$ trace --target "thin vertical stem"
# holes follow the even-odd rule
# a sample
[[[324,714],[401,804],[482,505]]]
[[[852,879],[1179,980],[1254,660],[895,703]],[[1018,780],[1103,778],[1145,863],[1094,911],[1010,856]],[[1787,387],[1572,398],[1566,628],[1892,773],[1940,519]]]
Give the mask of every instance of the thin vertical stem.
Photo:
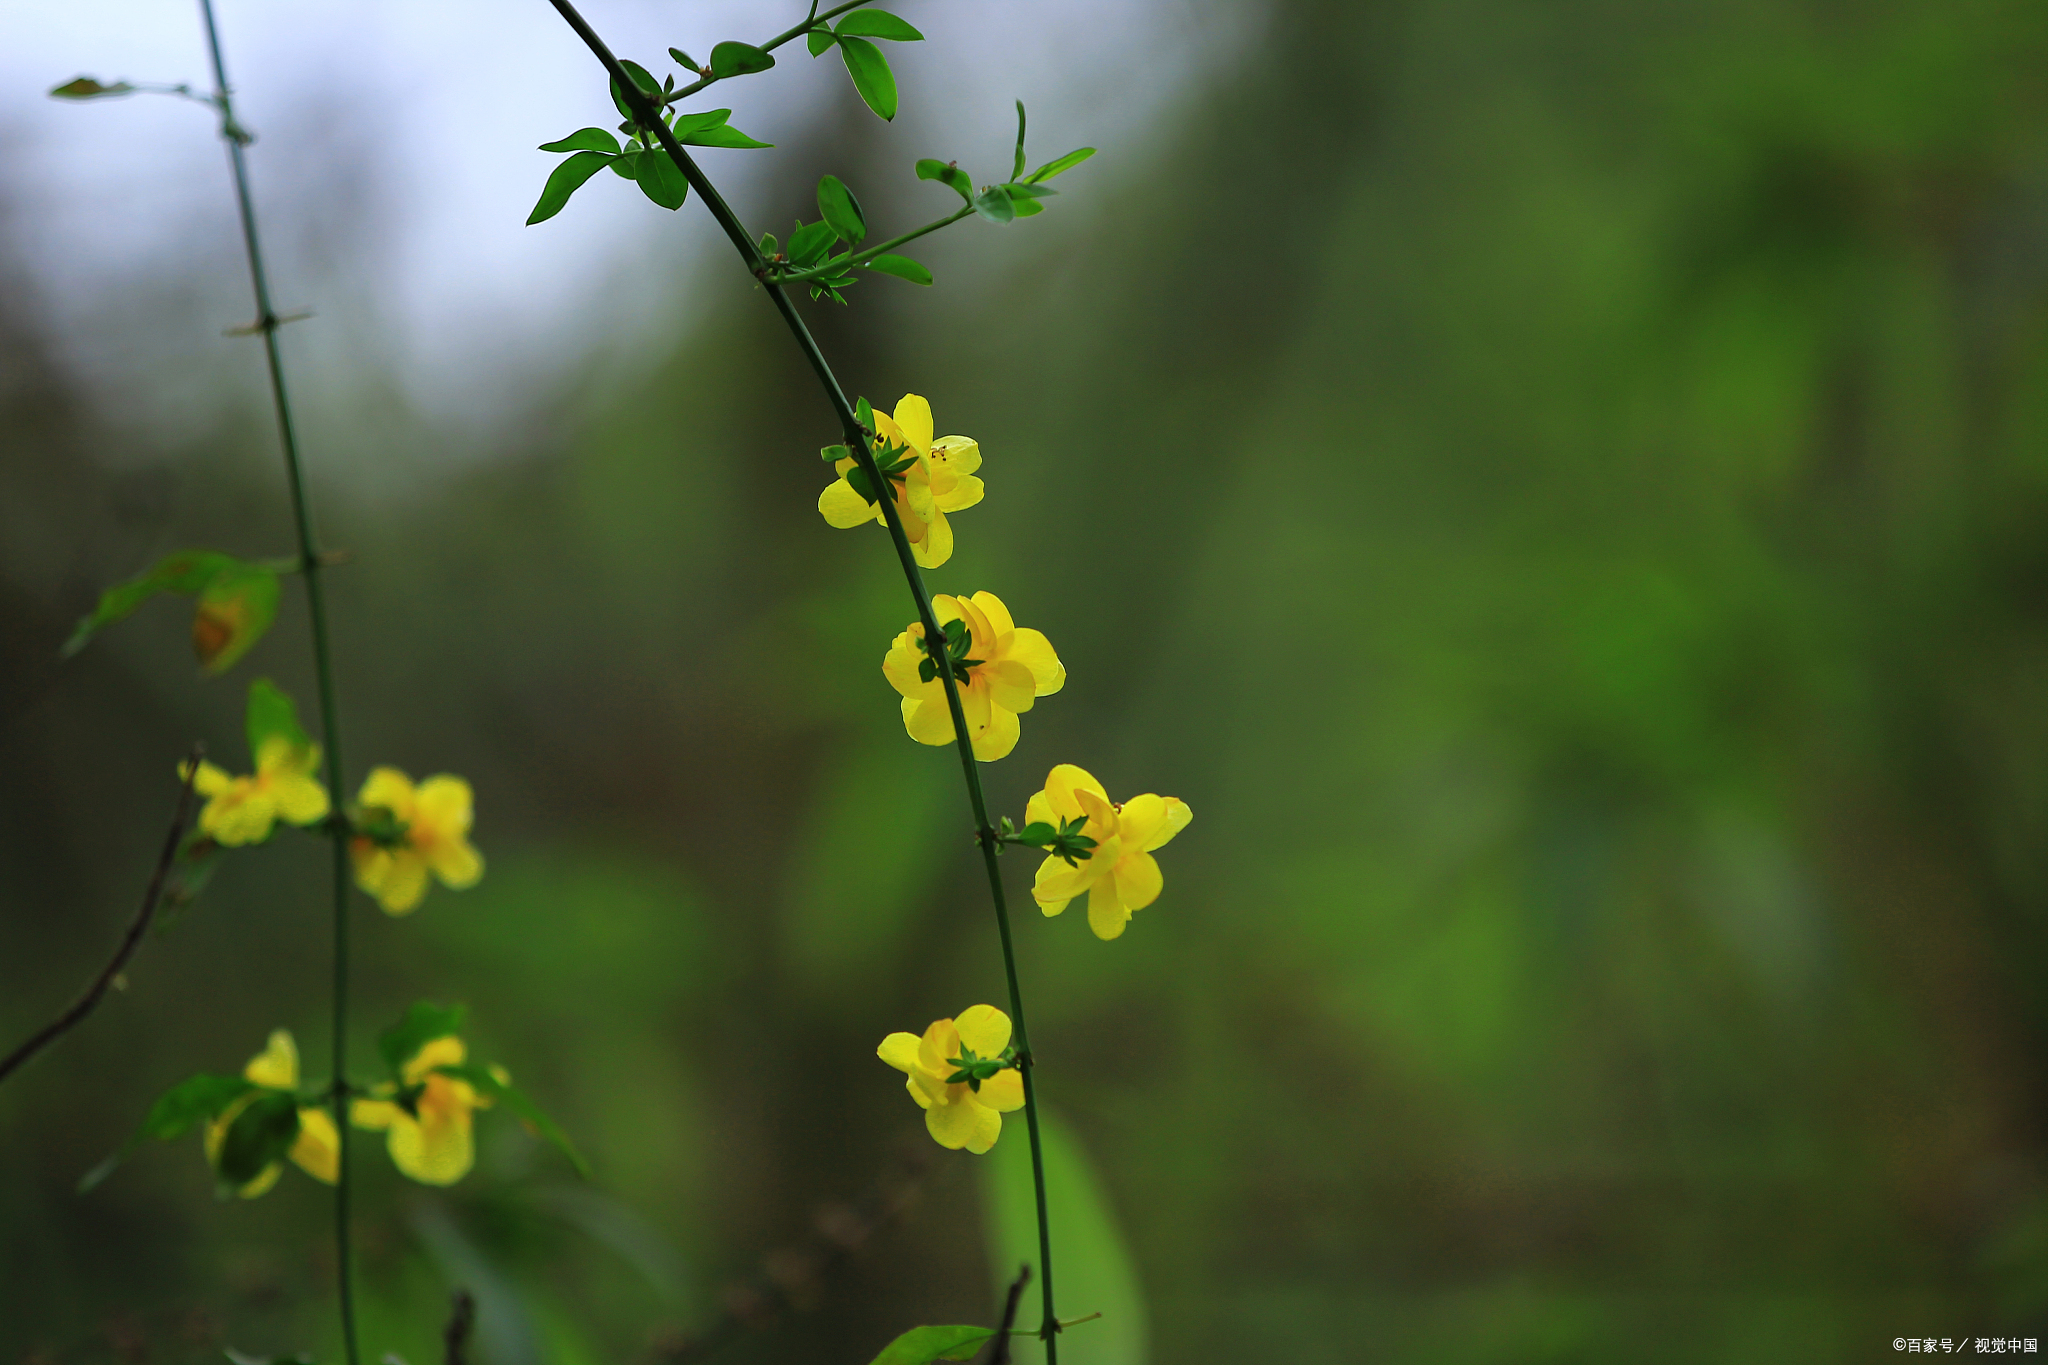
[[[938,649],[945,638],[891,495],[892,486],[879,472],[869,439],[831,368],[785,291],[766,275],[765,263],[754,241],[719,193],[661,120],[657,109],[569,0],[549,0],[603,65],[634,113],[635,120],[656,137],[770,296],[837,415],[850,452],[878,494],[878,504],[915,603],[928,645]],[[1024,1088],[1039,1233],[1042,1320],[1039,1332],[1049,1365],[1057,1365],[1057,1332],[1047,1197],[1032,1057],[998,855],[1000,843],[990,820],[963,707],[951,669],[942,665],[937,671],[944,690],[996,914],[1014,1026],[1014,1039]]]
[[[200,0],[216,86],[215,100],[222,119],[221,134],[228,147],[257,312],[256,328],[263,337],[299,552],[299,569],[306,591],[328,785],[333,812],[328,829],[332,846],[333,932],[332,1001],[332,1088],[330,1100],[338,1147],[334,1210],[338,1292],[346,1365],[359,1365],[353,1297],[347,1062],[349,829],[341,814],[344,787],[338,714],[320,562],[310,516],[301,460],[277,336],[280,321],[273,309],[246,164],[245,147],[249,138],[234,116],[212,0]]]

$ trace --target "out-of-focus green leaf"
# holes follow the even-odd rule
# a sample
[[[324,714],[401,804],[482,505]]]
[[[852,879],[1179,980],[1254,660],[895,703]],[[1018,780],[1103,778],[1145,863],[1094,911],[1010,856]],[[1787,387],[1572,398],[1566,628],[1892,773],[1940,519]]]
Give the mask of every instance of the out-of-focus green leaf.
[[[851,37],[839,37],[838,43],[844,62],[857,91],[871,110],[886,121],[892,121],[898,109],[898,94],[895,79],[886,58],[878,47],[868,40]]]
[[[924,35],[899,16],[885,11],[864,8],[845,15],[835,25],[835,33],[842,37],[853,37],[899,41],[922,41]]]
[[[404,1067],[430,1041],[460,1033],[466,1016],[466,1007],[459,1004],[446,1007],[422,1000],[413,1004],[401,1020],[381,1033],[378,1040],[379,1052],[393,1076],[402,1078]]]
[[[866,236],[864,215],[856,198],[848,187],[835,176],[827,174],[821,178],[817,191],[817,200],[823,220],[830,225],[839,238],[856,245]]]
[[[215,551],[187,550],[166,556],[141,575],[103,591],[94,612],[81,620],[61,650],[65,658],[75,654],[101,629],[125,618],[158,593],[196,595],[222,570],[243,566],[243,561]]]
[[[299,1102],[294,1094],[265,1090],[244,1106],[227,1126],[215,1159],[215,1170],[222,1185],[235,1191],[264,1173],[273,1164],[283,1160],[296,1140],[300,1131]]]
[[[660,96],[660,85],[646,69],[633,61],[621,59],[620,65],[651,101],[658,101]],[[635,116],[616,80],[611,80],[609,85],[614,104],[625,119],[633,120]]]
[[[930,1365],[936,1361],[965,1361],[971,1359],[982,1345],[996,1335],[996,1329],[976,1326],[920,1326],[902,1334],[889,1343],[870,1365]]]
[[[205,675],[218,676],[232,667],[262,638],[276,618],[282,593],[277,573],[268,567],[237,562],[216,572],[198,594],[192,628],[193,647]]]
[[[476,1065],[450,1065],[434,1068],[438,1073],[466,1081],[479,1092],[500,1103],[533,1128],[538,1135],[560,1149],[580,1174],[587,1178],[592,1174],[588,1164],[562,1129],[523,1092],[489,1068]]]
[[[1085,1329],[1061,1334],[1061,1365],[1145,1365],[1147,1340],[1146,1311],[1133,1261],[1100,1182],[1079,1140],[1054,1114],[1040,1114],[1049,1199],[1053,1210],[1052,1233],[1061,1316],[1071,1318],[1101,1311],[1102,1318]],[[989,1244],[989,1265],[999,1293],[1023,1263],[1040,1271],[1029,1143],[1020,1114],[1006,1117],[1000,1140],[981,1162]],[[1034,1336],[1011,1337],[1015,1365],[1042,1365],[1043,1346]]]
[[[135,87],[124,81],[107,85],[89,77],[81,76],[50,90],[49,94],[54,97],[81,100],[86,99],[123,96],[135,92]]]
[[[874,257],[865,263],[867,269],[904,279],[915,284],[929,286],[934,282],[929,270],[920,263],[901,255],[890,253],[885,253]]]
[[[1022,179],[1028,183],[1040,183],[1056,176],[1093,156],[1097,152],[1095,148],[1084,147],[1064,155],[1038,168]]]
[[[1014,153],[1012,180],[1023,175],[1025,166],[1026,110],[1021,100],[1015,101],[1018,115],[1018,127]]]
[[[1035,199],[1058,195],[1058,191],[1035,183],[1014,181],[1005,183],[1000,187],[1011,196],[1013,202],[1028,199]]]
[[[772,54],[748,44],[735,41],[726,41],[717,44],[711,52],[710,65],[714,75],[724,78],[764,71],[773,67],[775,60]]]
[[[1007,191],[1001,186],[993,186],[976,195],[972,201],[977,214],[990,221],[998,223],[1009,223],[1016,215],[1016,208]]]
[[[946,185],[960,195],[964,201],[972,202],[974,192],[971,180],[966,173],[955,165],[932,158],[922,158],[916,164],[916,174],[920,180],[934,180]]]
[[[608,162],[615,163],[616,159],[598,151],[588,150],[575,153],[559,164],[550,175],[539,198],[525,225],[534,225],[551,218],[561,211],[575,191]]]
[[[688,54],[676,47],[672,46],[667,50],[674,61],[691,72],[701,74],[702,68],[700,64]]]
[[[616,155],[621,147],[616,137],[606,130],[594,127],[585,127],[557,141],[540,145],[539,150],[553,152],[596,151]]]
[[[830,30],[822,26],[810,30],[806,37],[806,44],[811,56],[815,58],[833,46],[837,39]]]
[[[150,1138],[175,1140],[199,1124],[213,1119],[256,1086],[243,1077],[202,1073],[182,1081],[158,1097],[136,1132],[116,1152],[83,1176],[77,1189],[81,1194],[99,1185],[140,1144]]]
[[[245,731],[252,762],[267,739],[281,736],[293,749],[302,749],[310,745],[311,741],[299,723],[292,699],[268,679],[259,677],[250,682],[245,713]]]
[[[641,154],[637,170],[636,180],[645,196],[665,209],[676,210],[685,202],[688,190],[688,183],[681,169],[665,150],[655,147]]]

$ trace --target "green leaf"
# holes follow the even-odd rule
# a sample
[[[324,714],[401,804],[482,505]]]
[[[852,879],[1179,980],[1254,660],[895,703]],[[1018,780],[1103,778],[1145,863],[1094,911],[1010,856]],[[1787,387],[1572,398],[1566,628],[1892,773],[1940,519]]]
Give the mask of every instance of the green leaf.
[[[610,162],[610,167],[615,174],[630,181],[637,181],[639,162],[646,153],[641,150],[626,151]]]
[[[93,78],[82,76],[54,88],[48,92],[53,97],[82,100],[95,98],[124,96],[135,92],[135,87],[126,82],[117,82],[111,85],[104,85]]]
[[[954,165],[931,158],[922,158],[916,164],[916,174],[920,180],[933,180],[941,182],[954,190],[967,202],[971,203],[974,193],[971,180],[966,173]]]
[[[300,1133],[299,1100],[289,1092],[263,1091],[238,1112],[227,1128],[215,1158],[216,1174],[223,1185],[235,1191],[258,1177],[273,1164],[283,1160]]]
[[[992,222],[1009,223],[1016,215],[1016,209],[1007,191],[1002,186],[994,186],[976,195],[972,202],[977,214]]]
[[[1021,100],[1016,100],[1018,116],[1018,129],[1014,155],[1014,162],[1012,176],[1013,180],[1023,174],[1025,165],[1026,110]]]
[[[873,9],[861,9],[848,14],[840,19],[835,27],[836,34],[842,37],[854,37],[901,41],[922,41],[924,35],[903,19],[889,12]]]
[[[547,220],[561,211],[575,191],[602,167],[615,159],[599,151],[588,150],[577,152],[559,164],[550,175],[540,197],[525,224],[531,226]]]
[[[311,741],[299,723],[292,699],[268,679],[259,677],[250,682],[245,716],[245,729],[252,762],[266,739],[281,735],[294,750],[310,747]]]
[[[671,130],[676,139],[684,144],[726,148],[749,149],[765,148],[774,145],[759,141],[727,125],[730,110],[714,110],[707,112],[682,116],[676,119]]]
[[[217,571],[198,595],[192,630],[193,646],[206,676],[219,676],[238,662],[271,627],[279,609],[281,587],[277,573],[266,566],[237,563]]]
[[[929,286],[934,282],[929,270],[920,263],[898,254],[886,253],[871,259],[865,263],[867,269],[901,278],[915,284]]]
[[[702,66],[686,53],[678,48],[671,46],[668,51],[673,60],[686,69],[692,72],[701,74]]]
[[[821,448],[820,453],[821,460],[829,465],[835,465],[839,460],[851,458],[851,451],[846,445],[834,444]]]
[[[835,176],[828,174],[821,178],[817,192],[817,200],[823,220],[830,225],[839,238],[855,245],[864,239],[867,231],[863,213],[856,198],[848,187]]]
[[[654,148],[642,154],[637,167],[637,182],[646,197],[659,205],[672,211],[680,208],[687,198],[688,183],[681,169],[664,149]]]
[[[791,262],[803,268],[820,263],[836,237],[835,231],[829,223],[820,221],[801,225],[790,237],[787,250]]]
[[[381,1033],[378,1040],[379,1052],[393,1076],[402,1079],[405,1065],[429,1042],[459,1033],[465,1020],[466,1007],[460,1004],[446,1007],[423,1001],[414,1003],[399,1022]]]
[[[833,46],[837,40],[830,30],[821,26],[808,32],[806,42],[811,56],[815,58]]]
[[[1035,200],[1031,199],[1013,200],[1013,207],[1015,214],[1018,218],[1025,218],[1043,212],[1043,205]]]
[[[1041,821],[1028,823],[1018,834],[1016,838],[1028,844],[1042,846],[1051,841],[1057,832],[1051,824]]]
[[[1071,1311],[1100,1311],[1103,1317],[1087,1329],[1085,1344],[1080,1334],[1062,1335],[1060,1359],[1073,1365],[1142,1365],[1146,1359],[1147,1313],[1134,1263],[1106,1193],[1080,1141],[1054,1112],[1039,1116],[1048,1194],[1056,1213],[1051,1230],[1061,1301]],[[998,1296],[1022,1263],[1040,1269],[1029,1142],[1012,1142],[1007,1122],[1005,1135],[977,1165],[984,1183],[988,1260]],[[1045,1353],[1034,1336],[1011,1337],[1015,1365],[1041,1365]]]
[[[850,487],[870,505],[876,504],[877,500],[875,489],[865,469],[857,464],[847,470],[843,476]]]
[[[85,1193],[104,1181],[127,1156],[148,1139],[176,1140],[199,1123],[210,1121],[256,1086],[243,1077],[202,1073],[186,1079],[159,1096],[140,1126],[119,1149],[80,1178],[78,1193]]]
[[[873,410],[868,400],[863,397],[857,397],[855,405],[855,414],[856,420],[863,429],[872,432],[875,426]]]
[[[996,1335],[996,1329],[976,1326],[920,1326],[902,1334],[889,1343],[870,1365],[929,1365],[936,1361],[965,1361],[971,1359],[980,1346]]]
[[[196,595],[223,569],[241,566],[243,562],[228,555],[212,551],[190,550],[169,554],[139,576],[104,590],[93,613],[82,619],[61,650],[65,658],[77,653],[98,631],[129,616],[151,598],[161,593]]]
[[[659,100],[660,85],[645,68],[630,60],[621,60],[620,65],[647,96],[651,100]],[[634,121],[635,115],[616,80],[611,80],[609,84],[611,96],[617,108],[624,118]]]
[[[882,51],[871,42],[860,38],[842,37],[837,41],[846,67],[858,93],[871,110],[886,121],[892,121],[898,109],[897,83]]]
[[[583,1177],[588,1178],[592,1175],[588,1164],[562,1129],[524,1093],[485,1067],[474,1065],[452,1065],[434,1068],[438,1073],[466,1081],[479,1092],[502,1104],[535,1129],[540,1136],[559,1148]]]
[[[1028,182],[1013,182],[1003,182],[1001,187],[1012,197],[1013,201],[1024,199],[1035,199],[1058,195],[1058,191],[1045,186]]]
[[[773,67],[776,61],[772,54],[751,45],[735,41],[726,41],[717,44],[711,52],[710,65],[715,76],[725,78],[764,71]]]
[[[616,155],[621,148],[616,136],[603,129],[594,127],[585,127],[558,141],[540,145],[539,150],[551,152],[596,151]]]
[[[1064,155],[1038,168],[1023,178],[1026,182],[1033,183],[1043,182],[1088,159],[1095,154],[1096,148],[1084,147]]]

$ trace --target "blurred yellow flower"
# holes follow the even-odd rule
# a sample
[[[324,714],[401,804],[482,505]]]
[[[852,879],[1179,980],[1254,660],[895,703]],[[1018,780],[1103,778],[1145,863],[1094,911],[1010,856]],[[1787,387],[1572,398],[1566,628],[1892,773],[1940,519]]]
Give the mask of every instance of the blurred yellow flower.
[[[456,776],[432,776],[416,786],[404,772],[388,766],[372,770],[358,795],[366,821],[350,844],[358,885],[392,915],[403,915],[416,907],[427,889],[429,871],[451,890],[473,886],[483,874],[483,860],[467,839],[473,820],[473,796],[468,782]],[[389,811],[389,821],[380,819],[378,811]]]
[[[209,799],[199,815],[198,830],[223,846],[238,846],[266,841],[278,819],[300,826],[316,824],[329,814],[331,798],[315,776],[322,760],[319,746],[295,744],[285,735],[273,734],[264,739],[255,754],[256,773],[249,776],[233,776],[209,761],[201,761],[192,779],[195,792]],[[188,765],[179,764],[179,777],[185,777]]]
[[[1051,644],[1039,630],[1016,628],[1006,606],[985,590],[965,599],[942,594],[933,596],[934,613],[947,637],[945,650],[957,682],[975,757],[990,762],[1011,753],[1021,732],[1018,714],[1031,709],[1037,697],[1054,694],[1063,687],[1067,675]],[[901,709],[907,732],[915,740],[932,746],[953,743],[955,731],[936,663],[924,646],[924,625],[917,621],[896,637],[883,662],[884,675],[903,698]]]
[[[292,1034],[284,1029],[272,1031],[265,1051],[250,1059],[242,1075],[259,1088],[231,1104],[210,1122],[203,1137],[208,1161],[217,1165],[229,1130],[237,1116],[270,1091],[295,1095],[298,1083],[298,1056]],[[289,1159],[314,1178],[330,1185],[336,1181],[339,1157],[339,1138],[331,1116],[325,1108],[302,1106],[298,1108],[299,1133],[288,1153]],[[237,1190],[241,1198],[254,1198],[270,1190],[282,1172],[282,1162],[273,1162]]]
[[[933,418],[926,398],[906,394],[891,415],[876,411],[874,455],[893,491],[895,506],[918,565],[930,569],[945,564],[953,552],[953,535],[945,514],[963,510],[980,502],[984,494],[983,482],[974,475],[981,462],[977,442],[964,436],[933,437]],[[883,519],[881,505],[863,496],[846,477],[857,463],[849,456],[834,463],[839,478],[821,494],[817,507],[830,525],[844,529]]]
[[[984,1154],[997,1142],[1002,1126],[1001,1114],[1022,1108],[1024,1101],[1022,1076],[1014,1067],[996,1068],[1009,1046],[1012,1030],[1011,1018],[995,1007],[980,1003],[962,1012],[957,1018],[934,1021],[921,1037],[907,1032],[891,1033],[879,1046],[877,1056],[907,1075],[906,1090],[925,1111],[927,1129],[942,1146]]]
[[[1096,842],[1092,852],[1071,864],[1059,856],[1048,856],[1038,868],[1032,894],[1046,916],[1059,915],[1073,898],[1087,894],[1089,926],[1100,939],[1120,937],[1133,912],[1151,904],[1163,888],[1163,875],[1151,853],[1168,842],[1192,821],[1191,808],[1178,798],[1144,794],[1120,804],[1111,804],[1102,785],[1089,773],[1073,764],[1060,764],[1051,770],[1044,789],[1029,799],[1026,821],[1071,828],[1074,822],[1086,821],[1077,832]]]
[[[457,1182],[473,1165],[472,1112],[492,1106],[491,1098],[479,1095],[468,1081],[436,1073],[435,1067],[463,1065],[467,1048],[458,1037],[446,1036],[427,1042],[402,1070],[403,1088],[386,1083],[373,1089],[371,1098],[356,1100],[349,1114],[354,1127],[388,1132],[387,1146],[395,1165],[407,1176],[426,1185],[447,1185]],[[502,1083],[510,1078],[493,1068]]]

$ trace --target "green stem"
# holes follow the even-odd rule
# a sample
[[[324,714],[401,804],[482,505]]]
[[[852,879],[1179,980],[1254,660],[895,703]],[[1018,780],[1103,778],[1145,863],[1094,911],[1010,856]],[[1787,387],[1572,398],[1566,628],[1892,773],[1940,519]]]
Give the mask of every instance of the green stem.
[[[870,481],[870,487],[883,492],[879,506],[928,640],[944,639],[930,597],[885,480],[875,462],[869,433],[860,423],[838,380],[785,291],[772,278],[754,240],[672,133],[663,125],[649,100],[569,0],[549,0],[616,81],[640,125],[652,131],[762,284],[813,370],[839,420],[851,454]],[[956,743],[997,918],[1026,1103],[1025,1108],[1032,1159],[1041,1261],[1042,1321],[1039,1329],[1048,1365],[1057,1365],[1057,1335],[1061,1325],[1055,1313],[1048,1207],[1032,1059],[1006,900],[998,860],[999,836],[991,824],[960,696],[950,669],[939,672],[956,735]]]
[[[234,117],[212,0],[200,0],[216,83],[222,138],[228,145],[257,312],[256,328],[263,336],[299,551],[299,567],[306,591],[331,808],[341,811],[343,780],[339,723],[322,578],[323,559],[316,548],[295,427],[290,407],[277,334],[280,322],[272,305],[245,158],[246,134]],[[351,1190],[348,1133],[347,1051],[349,834],[345,821],[330,822],[333,853],[332,1086],[331,1105],[338,1146],[334,1211],[339,1303],[347,1365],[358,1365],[354,1306],[350,1225]]]
[[[880,254],[961,220],[974,212],[971,203],[953,214],[881,243],[845,257],[832,259],[817,266],[790,273],[778,274],[773,277],[777,284],[799,283],[817,276],[836,273],[846,268],[863,265]]]
[[[872,0],[851,0],[819,15],[813,3],[811,16],[803,23],[758,46],[761,51],[770,51],[807,33],[818,24],[868,4]],[[676,103],[725,78],[715,75],[707,75],[692,84],[668,93],[659,99],[664,106]]]

